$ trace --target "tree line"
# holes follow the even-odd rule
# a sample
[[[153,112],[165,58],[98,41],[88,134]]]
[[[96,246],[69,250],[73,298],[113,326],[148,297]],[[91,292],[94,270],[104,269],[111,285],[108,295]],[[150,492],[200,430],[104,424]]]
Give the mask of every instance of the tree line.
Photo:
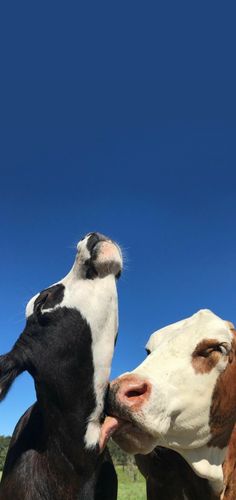
[[[108,446],[113,459],[114,464],[116,465],[120,465],[124,466],[129,465],[133,463],[133,456],[129,455],[119,448],[114,441],[110,440],[109,444]],[[4,464],[7,452],[11,438],[10,436],[6,436],[0,435],[0,471],[4,470],[3,469]]]
[[[8,448],[11,438],[10,436],[6,436],[0,435],[0,471],[4,470],[3,469],[4,464]]]

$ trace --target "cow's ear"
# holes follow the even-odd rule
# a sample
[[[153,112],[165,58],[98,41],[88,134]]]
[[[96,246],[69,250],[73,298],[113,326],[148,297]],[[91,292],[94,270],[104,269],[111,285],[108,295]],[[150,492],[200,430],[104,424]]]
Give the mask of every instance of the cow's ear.
[[[3,355],[0,356],[0,401],[3,400],[11,386],[16,377],[22,372],[24,371],[24,367],[18,362],[14,355],[13,355],[11,351],[10,353]]]
[[[46,304],[49,294],[47,290],[46,290],[42,292],[41,292],[39,296],[36,300],[34,306],[34,310],[39,320],[41,317],[41,312],[43,308]]]
[[[36,299],[34,305],[34,312],[39,316],[40,316],[43,309],[49,309],[54,308],[54,307],[62,302],[64,295],[64,290],[65,288],[63,284],[57,284],[55,285],[42,291]]]

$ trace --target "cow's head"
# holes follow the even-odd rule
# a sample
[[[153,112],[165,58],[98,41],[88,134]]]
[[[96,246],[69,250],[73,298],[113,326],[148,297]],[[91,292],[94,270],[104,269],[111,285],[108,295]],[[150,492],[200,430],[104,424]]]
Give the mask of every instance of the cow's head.
[[[212,479],[219,490],[222,478],[222,464],[229,439],[236,420],[236,378],[235,333],[232,324],[223,320],[208,310],[201,310],[191,317],[161,329],[151,336],[146,346],[148,358],[132,372],[125,374],[113,381],[109,395],[108,412],[117,419],[108,418],[106,430],[104,425],[104,435],[110,435],[109,427],[116,432],[115,439],[120,446],[129,452],[147,454],[158,445],[176,450],[188,461],[198,475]]]
[[[76,259],[72,268],[67,276],[55,284],[43,290],[31,299],[26,308],[26,327],[10,353],[0,357],[0,399],[4,398],[12,382],[18,374],[26,370],[33,376],[39,403],[45,410],[53,406],[60,412],[65,411],[67,415],[77,415],[84,427],[85,442],[88,447],[97,445],[103,412],[103,403],[110,372],[110,368],[118,324],[117,296],[115,278],[119,276],[122,269],[122,258],[119,246],[99,233],[90,233],[78,243]]]

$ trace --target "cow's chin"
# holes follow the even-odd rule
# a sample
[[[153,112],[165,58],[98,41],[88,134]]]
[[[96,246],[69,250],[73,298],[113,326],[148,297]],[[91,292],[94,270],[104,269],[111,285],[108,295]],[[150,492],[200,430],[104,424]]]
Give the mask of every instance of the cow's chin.
[[[156,445],[156,441],[153,436],[143,431],[133,424],[134,423],[126,422],[113,434],[113,439],[118,445],[122,449],[126,452],[130,454],[144,454],[144,455],[149,453],[154,449]]]

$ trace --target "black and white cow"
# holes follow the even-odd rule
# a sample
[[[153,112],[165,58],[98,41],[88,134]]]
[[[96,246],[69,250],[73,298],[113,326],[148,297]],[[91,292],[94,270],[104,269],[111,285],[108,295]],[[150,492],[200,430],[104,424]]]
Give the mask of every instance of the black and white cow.
[[[10,352],[0,357],[0,398],[3,399],[15,378],[26,369],[34,377],[37,401],[22,417],[16,426],[7,457],[0,488],[0,500],[115,500],[117,495],[117,479],[108,451],[101,452],[99,442],[104,415],[104,400],[107,389],[111,363],[118,327],[118,315],[116,281],[122,271],[122,255],[118,245],[99,233],[91,233],[78,243],[75,263],[67,276],[57,283],[39,293],[31,299],[26,308],[26,327]]]
[[[133,371],[118,378],[112,383],[108,401],[108,410],[113,417],[108,417],[102,431],[103,445],[111,433],[116,431],[115,440],[122,448],[131,453],[142,453],[137,458],[138,464],[147,480],[147,488],[148,500],[236,500],[236,334],[233,324],[220,318],[208,310],[201,310],[192,316],[154,332],[147,344],[148,357]]]

